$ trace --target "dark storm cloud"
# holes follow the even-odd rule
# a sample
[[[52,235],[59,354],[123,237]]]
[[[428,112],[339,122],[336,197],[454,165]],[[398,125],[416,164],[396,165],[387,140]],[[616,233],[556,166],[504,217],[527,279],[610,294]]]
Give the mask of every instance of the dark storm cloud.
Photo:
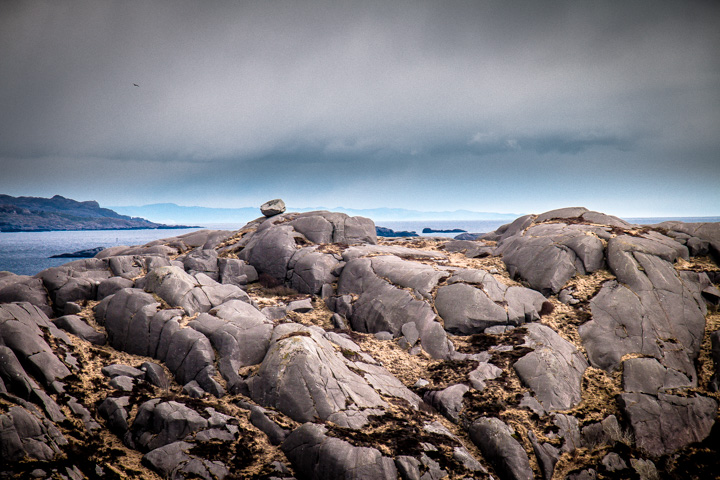
[[[95,1],[4,1],[0,7],[0,158],[8,165],[0,189],[9,190],[39,177],[38,169],[47,168],[72,184],[78,172],[97,180],[112,170],[120,184],[137,176],[172,172],[178,183],[158,185],[148,200],[171,200],[178,185],[241,183],[245,192],[260,191],[265,183],[290,196],[302,190],[292,182],[336,179],[351,173],[354,183],[378,181],[378,168],[407,185],[397,191],[410,192],[419,181],[414,171],[431,171],[438,162],[466,169],[456,176],[458,186],[467,174],[503,174],[499,155],[522,166],[547,161],[554,155],[574,157],[576,162],[592,164],[590,152],[603,152],[608,162],[637,163],[640,171],[673,164],[680,157],[718,175],[720,82],[718,9],[713,2],[307,2]]]

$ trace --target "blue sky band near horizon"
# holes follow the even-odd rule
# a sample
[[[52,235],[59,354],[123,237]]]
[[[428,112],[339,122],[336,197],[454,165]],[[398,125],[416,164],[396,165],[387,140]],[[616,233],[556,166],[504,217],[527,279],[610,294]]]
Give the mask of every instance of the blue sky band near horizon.
[[[399,2],[102,1],[17,1],[0,3],[0,193],[96,200],[102,205],[141,205],[166,202],[213,207],[257,206],[269,198],[282,198],[289,204],[367,208],[390,207],[437,211],[461,209],[496,212],[540,212],[573,204],[620,216],[717,216],[720,212],[720,3],[699,1]]]

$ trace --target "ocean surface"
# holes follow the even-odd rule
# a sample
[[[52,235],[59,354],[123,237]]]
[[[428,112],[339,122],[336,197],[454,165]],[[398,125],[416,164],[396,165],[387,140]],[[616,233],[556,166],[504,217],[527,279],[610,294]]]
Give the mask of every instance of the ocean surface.
[[[101,246],[106,248],[121,245],[141,245],[159,239],[172,237],[198,230],[194,229],[66,231],[40,232],[0,232],[0,271],[8,271],[21,275],[34,275],[45,269],[72,261],[72,258],[48,258],[53,255],[74,252]],[[492,231],[509,222],[503,220],[429,221],[379,221],[376,225],[399,231],[414,231],[422,236],[455,237],[459,233],[437,233],[421,234],[423,228],[440,229],[460,229],[474,233],[484,233]],[[679,220],[687,222],[720,222],[720,217],[704,217],[700,218],[680,217],[656,217],[654,218],[631,218],[625,219],[632,223],[651,224],[669,220]],[[228,230],[237,230],[243,226],[239,224],[207,224],[204,228]]]
[[[121,245],[141,245],[159,239],[172,237],[199,230],[197,227],[189,229],[178,229],[110,230],[64,231],[38,232],[0,232],[0,271],[8,271],[21,275],[34,275],[45,269],[67,263],[77,259],[71,258],[48,258],[53,255],[73,252],[102,246],[106,248]],[[233,230],[238,229],[240,225],[213,225],[208,228]]]

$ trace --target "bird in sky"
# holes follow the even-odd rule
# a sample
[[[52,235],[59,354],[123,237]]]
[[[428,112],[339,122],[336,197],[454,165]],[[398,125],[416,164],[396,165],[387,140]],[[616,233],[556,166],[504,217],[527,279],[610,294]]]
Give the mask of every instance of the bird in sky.
[[[139,85],[135,83],[132,84],[136,87],[139,87]]]

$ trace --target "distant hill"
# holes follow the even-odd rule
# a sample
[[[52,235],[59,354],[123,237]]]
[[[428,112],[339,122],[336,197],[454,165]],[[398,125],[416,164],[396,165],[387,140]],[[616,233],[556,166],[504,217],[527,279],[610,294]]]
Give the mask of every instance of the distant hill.
[[[57,195],[51,198],[29,197],[16,197],[0,194],[0,231],[5,232],[33,231],[74,230],[129,229],[149,229],[182,228],[176,225],[166,225],[149,221],[143,218],[135,218],[120,214],[110,209],[100,207],[98,203],[94,201],[80,202]]]
[[[179,222],[204,224],[219,223],[246,223],[262,215],[258,207],[224,208],[192,207],[180,206],[170,203],[163,203],[140,206],[114,206],[109,208],[126,215],[139,216],[158,222],[175,223]],[[514,220],[519,214],[507,214],[487,212],[475,212],[466,210],[448,211],[421,211],[396,208],[354,209],[339,207],[287,207],[288,211],[304,212],[318,210],[326,210],[345,213],[352,216],[362,216],[370,218],[376,222],[381,221],[440,220]]]

